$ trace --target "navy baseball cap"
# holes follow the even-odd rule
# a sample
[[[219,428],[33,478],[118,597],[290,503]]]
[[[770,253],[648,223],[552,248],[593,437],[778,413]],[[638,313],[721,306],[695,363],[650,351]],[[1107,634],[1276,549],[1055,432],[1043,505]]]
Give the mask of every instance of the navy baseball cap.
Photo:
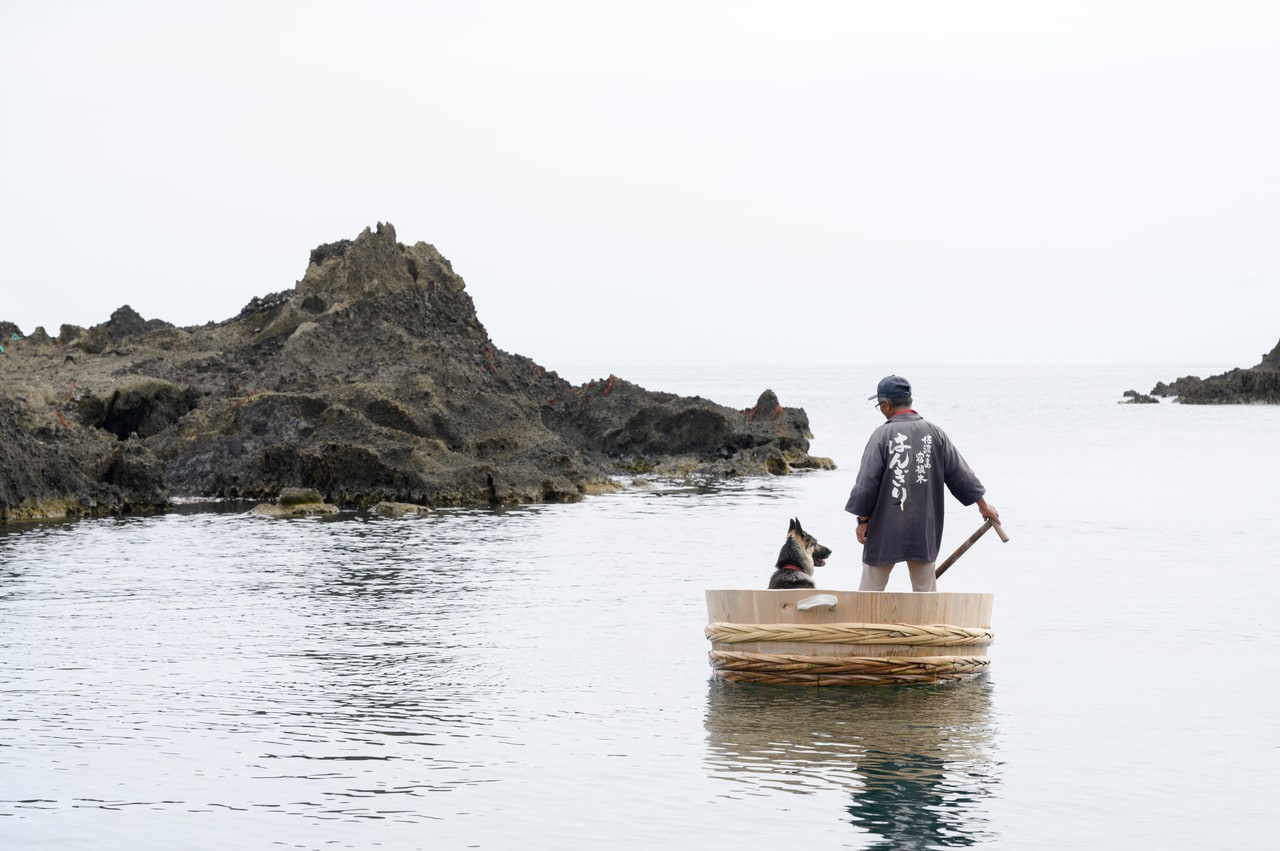
[[[911,387],[907,379],[896,375],[890,375],[882,379],[878,384],[876,394],[868,397],[869,400],[882,399],[896,400],[911,397]]]

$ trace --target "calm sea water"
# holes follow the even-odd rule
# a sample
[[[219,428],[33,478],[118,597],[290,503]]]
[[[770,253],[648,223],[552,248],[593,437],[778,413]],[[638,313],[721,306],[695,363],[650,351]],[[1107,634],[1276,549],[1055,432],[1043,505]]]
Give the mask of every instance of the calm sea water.
[[[879,417],[864,398],[887,367],[769,371],[615,370],[648,388],[694,394],[745,409],[766,386],[810,414],[816,453],[834,457],[840,470],[716,485],[657,483],[571,505],[438,513],[423,519],[260,520],[231,505],[155,517],[56,524],[0,534],[0,847],[76,849],[210,848],[563,849],[729,848],[1272,849],[1280,842],[1280,570],[1279,407],[1118,406],[1121,391],[1225,365],[1154,367],[901,368],[915,382],[917,407],[949,432],[987,485],[1012,541],[985,536],[941,580],[942,589],[995,594],[991,673],[963,684],[869,689],[814,689],[717,684],[706,662],[704,589],[763,586],[792,515],[836,552],[819,575],[823,588],[856,589],[859,552],[843,505],[864,440]],[[944,549],[948,553],[981,523],[976,511],[950,504]],[[889,590],[910,588],[903,571]]]

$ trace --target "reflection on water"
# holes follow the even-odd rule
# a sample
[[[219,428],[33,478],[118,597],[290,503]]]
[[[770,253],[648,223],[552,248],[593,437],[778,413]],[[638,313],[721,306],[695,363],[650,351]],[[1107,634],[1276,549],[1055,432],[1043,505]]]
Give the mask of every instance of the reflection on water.
[[[279,813],[325,819],[422,821],[432,816],[424,795],[490,780],[479,754],[455,754],[447,745],[461,734],[478,736],[493,726],[495,713],[473,675],[477,651],[469,619],[459,623],[456,588],[476,591],[485,579],[459,580],[449,566],[460,548],[450,530],[457,522],[443,516],[416,523],[351,519],[267,523],[231,513],[211,512],[50,525],[0,539],[0,688],[10,735],[0,745],[0,817],[37,810],[141,807],[149,811]],[[459,514],[472,530],[496,520]],[[470,687],[460,695],[453,686],[462,680]]]
[[[735,786],[738,795],[763,794],[763,789],[807,793],[834,787],[847,789],[851,796],[848,811],[851,822],[867,834],[869,849],[907,849],[969,846],[991,838],[983,807],[999,781],[990,708],[992,684],[984,677],[946,685],[831,689],[745,685],[711,680],[706,721],[708,773]]]
[[[807,800],[852,843],[960,845],[981,835],[983,797],[993,782],[987,685],[982,680],[930,688],[822,689],[752,687],[714,681],[707,695],[701,574],[669,569],[706,542],[706,516],[777,513],[759,493],[726,490],[698,497],[700,515],[683,495],[635,493],[577,506],[490,512],[439,512],[412,522],[358,517],[272,523],[221,512],[88,522],[0,537],[0,832],[59,847],[138,848],[136,835],[155,837],[155,847],[184,847],[192,817],[235,812],[235,820],[196,818],[230,847],[245,836],[308,834],[301,847],[372,847],[358,831],[377,822],[384,847],[596,847],[600,831],[617,830],[609,846],[715,848],[766,800],[793,805],[796,793],[824,792]],[[525,843],[524,825],[564,811],[593,824],[575,838],[548,824],[549,846]],[[791,836],[795,825],[764,817],[750,828]],[[678,831],[681,842],[642,844],[645,830]],[[119,836],[101,836],[103,810],[112,810]]]

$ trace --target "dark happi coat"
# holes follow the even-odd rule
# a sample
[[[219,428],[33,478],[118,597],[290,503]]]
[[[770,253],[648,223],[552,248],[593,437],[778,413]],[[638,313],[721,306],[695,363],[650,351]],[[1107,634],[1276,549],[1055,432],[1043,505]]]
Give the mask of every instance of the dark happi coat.
[[[935,561],[941,545],[945,504],[944,485],[962,505],[971,505],[986,492],[984,487],[943,430],[927,422],[916,412],[904,412],[895,416],[873,432],[863,453],[859,473],[845,508],[849,513],[870,518],[863,558],[865,564],[881,565],[907,561]]]

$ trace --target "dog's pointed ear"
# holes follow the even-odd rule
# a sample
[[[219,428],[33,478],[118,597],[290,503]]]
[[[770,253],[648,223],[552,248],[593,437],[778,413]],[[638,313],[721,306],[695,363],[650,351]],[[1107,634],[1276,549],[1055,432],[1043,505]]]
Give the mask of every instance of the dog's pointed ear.
[[[789,527],[789,531],[802,532],[800,521],[796,518],[792,518]]]

